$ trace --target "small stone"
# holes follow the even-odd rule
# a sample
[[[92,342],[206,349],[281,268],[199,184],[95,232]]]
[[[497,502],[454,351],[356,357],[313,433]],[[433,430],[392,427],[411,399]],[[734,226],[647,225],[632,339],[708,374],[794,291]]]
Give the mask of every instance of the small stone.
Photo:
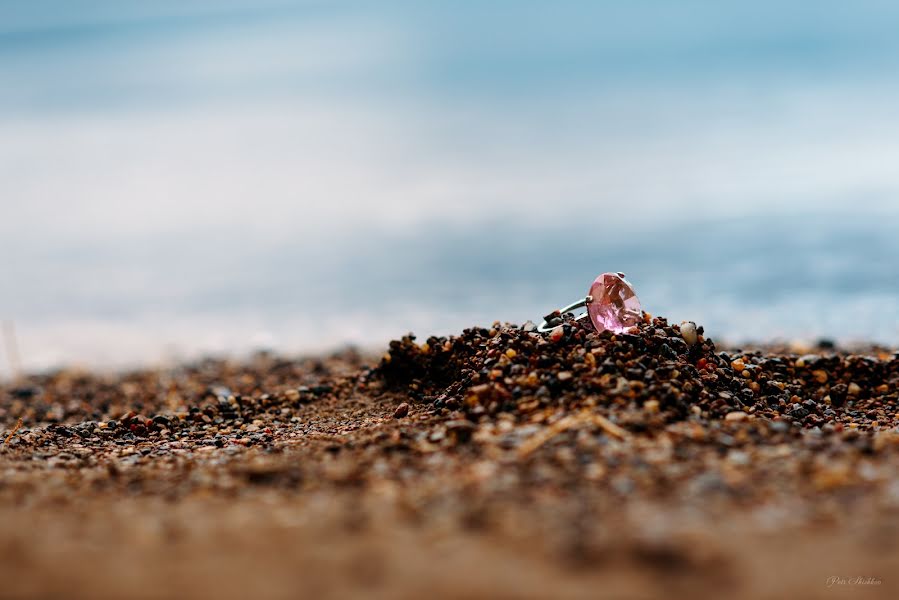
[[[777,420],[770,423],[770,429],[774,432],[779,433],[783,433],[789,430],[790,426],[790,423],[784,420]]]
[[[470,440],[475,429],[475,425],[470,422],[465,420],[454,420],[446,422],[446,428],[447,434],[453,437],[458,442],[464,443]]]
[[[734,370],[738,372],[742,372],[745,368],[745,364],[741,359],[737,359],[733,361],[732,360],[731,365]]]
[[[734,411],[726,414],[725,419],[727,421],[742,421],[748,418],[748,416],[745,412],[739,411]]]
[[[750,464],[750,457],[748,453],[742,451],[734,450],[730,450],[727,455],[727,460],[734,465],[743,466]]]
[[[848,388],[843,382],[830,387],[829,399],[830,398],[832,406],[839,407],[844,404],[848,392]]]
[[[164,428],[168,428],[172,425],[170,419],[163,415],[157,415],[152,418],[152,423],[160,427]]]
[[[549,334],[549,339],[553,342],[557,342],[561,340],[564,336],[564,329],[561,325],[551,330]]]
[[[791,409],[788,414],[793,417],[797,419],[802,419],[810,414],[808,410],[798,403],[791,404]]]
[[[662,344],[659,349],[659,353],[664,357],[673,360],[677,358],[677,353],[667,344]]]
[[[812,372],[812,374],[818,383],[823,384],[827,382],[828,376],[826,372],[820,369]]]
[[[409,404],[404,402],[397,406],[393,415],[393,417],[398,419],[406,417],[408,415],[410,407]]]
[[[690,346],[694,345],[698,340],[697,328],[695,322],[689,321],[683,321],[680,326],[681,335],[685,342]]]
[[[40,392],[40,388],[29,386],[12,387],[8,392],[12,397],[17,399],[26,400],[38,395]]]
[[[861,390],[860,385],[859,387],[856,383],[852,382],[848,386],[847,390],[849,395],[856,396],[860,394]]]
[[[808,365],[812,365],[820,359],[820,355],[811,354],[807,354],[798,358],[795,363],[795,366],[800,368]]]

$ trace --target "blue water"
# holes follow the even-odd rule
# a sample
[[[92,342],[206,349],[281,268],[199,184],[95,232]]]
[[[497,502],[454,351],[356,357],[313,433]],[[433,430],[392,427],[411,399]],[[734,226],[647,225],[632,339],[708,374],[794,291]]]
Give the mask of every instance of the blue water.
[[[649,312],[703,323],[712,336],[729,340],[869,340],[899,345],[899,89],[894,76],[899,63],[899,6],[884,2],[825,2],[789,9],[781,3],[456,2],[452,3],[127,2],[38,0],[0,3],[0,319],[14,322],[24,366],[149,364],[209,352],[239,354],[264,346],[291,352],[317,351],[351,343],[375,347],[403,333],[449,333],[474,323],[533,319],[580,296],[602,270],[626,271]]]

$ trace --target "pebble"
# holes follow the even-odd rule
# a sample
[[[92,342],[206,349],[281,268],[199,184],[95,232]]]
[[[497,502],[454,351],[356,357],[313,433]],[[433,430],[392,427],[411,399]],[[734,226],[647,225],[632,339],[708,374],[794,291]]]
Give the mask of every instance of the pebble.
[[[697,325],[693,321],[683,321],[680,326],[680,330],[681,336],[689,347],[695,345],[698,341]]]
[[[409,412],[410,406],[409,404],[404,402],[397,406],[393,414],[393,417],[398,419],[403,418],[407,416]]]
[[[730,450],[727,455],[727,459],[730,463],[741,466],[747,466],[750,462],[750,455],[746,452],[735,450]]]
[[[799,357],[795,362],[795,366],[799,368],[816,363],[820,358],[820,356],[815,354],[807,354]]]

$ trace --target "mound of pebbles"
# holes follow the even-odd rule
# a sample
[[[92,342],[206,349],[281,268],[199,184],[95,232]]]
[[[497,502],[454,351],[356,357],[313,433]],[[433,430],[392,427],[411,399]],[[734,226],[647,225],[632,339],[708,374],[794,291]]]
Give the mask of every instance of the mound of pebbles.
[[[419,345],[411,335],[392,343],[376,371],[388,385],[438,409],[462,412],[472,422],[504,413],[520,420],[538,420],[560,410],[592,409],[604,413],[627,430],[640,431],[690,419],[738,421],[761,418],[776,431],[795,426],[826,431],[892,429],[899,425],[896,412],[899,387],[899,354],[874,350],[873,356],[838,353],[801,355],[769,351],[719,351],[695,324],[669,325],[665,318],[645,316],[644,322],[627,334],[597,333],[588,325],[570,319],[547,335],[538,333],[531,322],[521,326],[495,324],[492,328],[469,328],[457,337],[431,337]]]

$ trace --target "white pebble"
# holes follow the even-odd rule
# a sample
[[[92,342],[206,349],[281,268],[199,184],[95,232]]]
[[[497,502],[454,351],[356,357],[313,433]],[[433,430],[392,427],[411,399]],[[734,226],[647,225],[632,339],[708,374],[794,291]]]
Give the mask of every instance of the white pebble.
[[[742,451],[732,450],[727,453],[727,460],[733,464],[741,466],[749,465],[750,461],[750,457],[748,453]]]
[[[697,328],[695,322],[689,321],[683,321],[680,326],[681,335],[686,343],[690,346],[694,345],[698,340]]]

